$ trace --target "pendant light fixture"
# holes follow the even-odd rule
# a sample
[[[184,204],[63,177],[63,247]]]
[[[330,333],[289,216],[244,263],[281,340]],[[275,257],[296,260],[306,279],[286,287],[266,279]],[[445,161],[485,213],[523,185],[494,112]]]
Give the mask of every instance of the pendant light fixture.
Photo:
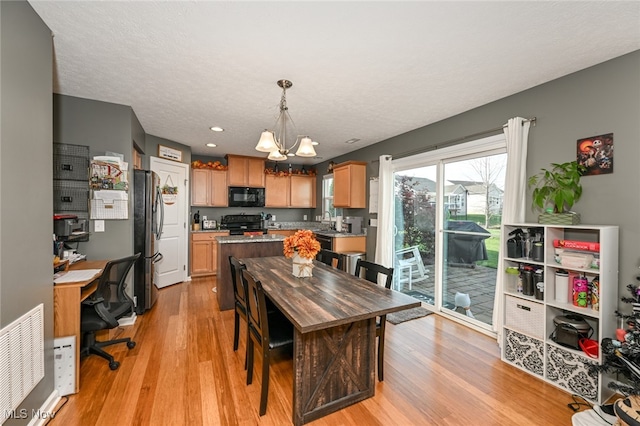
[[[286,90],[292,87],[293,83],[291,81],[282,79],[277,82],[278,86],[282,88],[282,94],[279,106],[279,114],[275,124],[275,130],[267,130],[263,131],[255,148],[257,151],[269,153],[268,159],[275,161],[281,161],[285,160],[290,156],[312,157],[317,156],[314,147],[317,143],[312,141],[307,135],[298,135],[292,145],[287,148],[287,128],[290,127],[296,129],[295,125],[288,111],[286,100]],[[297,145],[298,148],[294,155],[292,151]]]

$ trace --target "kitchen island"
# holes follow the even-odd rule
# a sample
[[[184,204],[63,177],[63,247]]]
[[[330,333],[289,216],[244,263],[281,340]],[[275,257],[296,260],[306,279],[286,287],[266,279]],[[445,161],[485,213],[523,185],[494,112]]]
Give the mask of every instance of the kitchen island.
[[[234,299],[229,262],[229,256],[233,256],[239,259],[244,258],[279,256],[283,255],[283,242],[285,237],[281,235],[271,234],[266,235],[258,235],[250,236],[238,235],[217,237],[218,247],[218,254],[217,297],[220,310],[229,310],[234,308]]]

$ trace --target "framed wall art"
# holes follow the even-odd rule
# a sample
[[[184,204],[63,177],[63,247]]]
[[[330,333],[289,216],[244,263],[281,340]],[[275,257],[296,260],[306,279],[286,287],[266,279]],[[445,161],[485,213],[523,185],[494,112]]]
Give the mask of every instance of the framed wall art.
[[[179,162],[182,162],[182,151],[161,145],[158,145],[158,156],[161,158],[167,159]]]
[[[613,145],[614,138],[612,133],[594,136],[577,140],[577,163],[584,166],[586,170],[583,176],[593,175],[608,174],[613,173],[614,160]]]

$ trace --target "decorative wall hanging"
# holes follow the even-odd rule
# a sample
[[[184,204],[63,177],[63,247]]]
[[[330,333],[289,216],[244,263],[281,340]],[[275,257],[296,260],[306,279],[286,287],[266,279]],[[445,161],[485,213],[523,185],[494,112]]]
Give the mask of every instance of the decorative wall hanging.
[[[613,133],[610,133],[577,140],[577,161],[580,165],[584,166],[586,170],[583,174],[584,176],[593,175],[606,174],[613,173]]]
[[[177,200],[178,192],[178,187],[173,185],[174,184],[170,175],[167,175],[167,179],[161,189],[162,199],[165,205],[170,205],[174,204]]]
[[[182,160],[182,151],[161,145],[158,145],[158,156],[161,158],[167,159],[179,162],[183,161]]]

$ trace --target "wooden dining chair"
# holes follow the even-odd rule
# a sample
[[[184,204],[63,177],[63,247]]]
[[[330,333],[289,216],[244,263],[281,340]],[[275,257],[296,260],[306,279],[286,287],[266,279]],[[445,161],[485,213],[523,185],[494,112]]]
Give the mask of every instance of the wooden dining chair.
[[[247,337],[248,342],[249,330],[247,311],[247,289],[241,275],[242,270],[246,269],[245,265],[233,256],[229,256],[230,267],[234,298],[234,331],[233,350],[236,351],[238,347],[239,341],[240,317],[246,322]],[[247,367],[247,355],[245,352],[245,370]]]
[[[358,259],[355,268],[354,275],[360,277],[363,269],[364,273],[364,278],[369,281],[378,284],[378,276],[380,274],[386,277],[385,284],[386,289],[390,289],[393,281],[393,268],[387,268],[381,265],[360,259]],[[378,377],[379,381],[383,381],[384,347],[384,343],[386,324],[386,315],[381,316],[376,318],[376,335],[378,338]]]
[[[326,249],[322,249],[317,256],[317,260],[325,264],[336,268],[342,270],[344,269],[345,255]]]
[[[262,349],[262,378],[260,407],[259,416],[265,415],[267,405],[269,381],[269,372],[271,353],[275,351],[292,351],[293,345],[293,324],[278,310],[268,313],[266,299],[261,283],[248,271],[244,269],[241,274],[246,285],[248,297],[247,305],[248,309],[249,335],[247,342],[247,385],[252,384],[254,359],[254,342]]]

